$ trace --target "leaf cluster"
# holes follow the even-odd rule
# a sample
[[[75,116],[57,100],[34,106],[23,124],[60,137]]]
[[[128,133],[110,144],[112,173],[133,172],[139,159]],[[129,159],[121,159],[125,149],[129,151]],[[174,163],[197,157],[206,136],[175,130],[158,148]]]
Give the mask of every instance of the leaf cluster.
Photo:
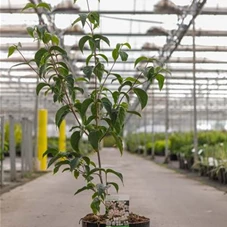
[[[73,150],[63,152],[50,148],[43,155],[53,154],[48,166],[54,165],[54,173],[57,173],[62,166],[64,171],[68,171],[72,173],[76,179],[81,175],[85,180],[85,186],[77,190],[75,195],[85,190],[90,190],[92,194],[91,210],[95,213],[100,212],[100,205],[104,202],[110,186],[113,186],[117,192],[120,189],[117,183],[108,180],[109,174],[115,174],[123,183],[123,178],[122,174],[112,169],[103,169],[101,163],[100,144],[105,136],[110,135],[115,139],[115,143],[121,154],[123,151],[122,135],[127,114],[134,114],[140,116],[140,112],[130,109],[131,99],[137,96],[142,110],[146,107],[148,100],[147,92],[143,87],[143,83],[151,83],[156,79],[161,90],[164,83],[163,68],[154,66],[154,59],[143,56],[136,59],[134,66],[139,72],[138,76],[125,78],[121,75],[114,72],[114,66],[119,61],[127,62],[128,54],[125,48],[131,49],[130,43],[118,43],[112,51],[113,64],[109,67],[109,58],[102,51],[101,47],[104,45],[110,46],[110,42],[107,36],[95,33],[96,28],[100,26],[100,17],[98,12],[90,12],[87,14],[81,12],[71,25],[73,26],[80,22],[83,27],[87,25],[91,32],[81,37],[78,44],[82,54],[84,52],[85,46],[89,47],[90,53],[86,58],[86,64],[82,69],[82,76],[75,75],[68,63],[69,55],[60,44],[60,38],[55,34],[50,33],[46,25],[37,25],[33,27],[28,27],[27,31],[31,38],[43,44],[36,52],[33,59],[27,62],[21,51],[21,45],[14,45],[9,48],[8,56],[11,56],[16,49],[25,60],[22,64],[26,64],[34,70],[41,81],[36,88],[37,95],[51,95],[54,102],[60,103],[61,107],[56,111],[55,118],[55,123],[59,128],[62,121],[69,115],[74,116],[76,124],[70,129],[71,133],[70,142]],[[87,156],[82,155],[79,144],[85,135],[93,149],[97,154],[99,162],[98,166]],[[47,3],[42,2],[38,4],[28,3],[23,10],[31,8],[36,9],[41,7],[48,11],[52,10]],[[86,96],[84,89],[87,85],[91,85],[94,89]],[[117,87],[116,90],[109,89],[108,84],[110,80]],[[98,177],[98,183],[95,183]]]

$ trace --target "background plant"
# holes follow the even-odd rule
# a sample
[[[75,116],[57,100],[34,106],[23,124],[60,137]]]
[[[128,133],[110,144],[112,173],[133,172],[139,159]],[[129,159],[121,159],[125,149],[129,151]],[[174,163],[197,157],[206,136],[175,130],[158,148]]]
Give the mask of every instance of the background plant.
[[[110,173],[116,176],[123,182],[123,174],[111,169],[102,168],[100,149],[100,144],[105,136],[109,135],[113,137],[115,141],[115,145],[122,155],[123,149],[122,136],[126,114],[135,114],[140,116],[139,112],[130,109],[130,102],[132,97],[137,96],[140,103],[141,109],[146,108],[148,97],[147,93],[143,88],[143,83],[151,83],[156,79],[161,90],[164,82],[163,68],[154,65],[155,58],[148,58],[144,56],[137,58],[134,65],[139,72],[138,76],[125,78],[114,72],[114,67],[117,61],[127,61],[128,55],[125,49],[131,49],[130,43],[119,43],[113,48],[112,53],[113,64],[109,65],[109,58],[101,52],[101,46],[106,45],[111,46],[108,37],[95,33],[96,30],[100,23],[100,17],[98,12],[91,11],[87,0],[88,14],[83,13],[79,13],[79,17],[72,23],[72,27],[81,22],[83,27],[87,26],[90,30],[89,34],[85,34],[79,41],[79,49],[83,53],[85,46],[89,47],[90,53],[86,58],[86,65],[82,68],[83,76],[79,77],[73,75],[67,61],[69,57],[66,51],[61,47],[59,39],[57,35],[50,32],[45,24],[38,25],[27,28],[28,34],[36,41],[40,42],[44,45],[38,49],[31,61],[27,61],[22,52],[21,44],[10,46],[7,56],[11,56],[16,49],[25,61],[21,64],[26,64],[36,73],[40,80],[36,90],[37,96],[41,91],[46,95],[51,94],[54,102],[60,103],[61,107],[57,111],[55,117],[55,123],[59,127],[63,119],[69,114],[73,115],[76,123],[71,129],[71,133],[70,141],[72,149],[65,152],[60,152],[54,148],[49,148],[44,155],[50,154],[53,156],[49,161],[48,166],[54,164],[54,173],[58,172],[62,166],[64,171],[71,171],[76,179],[81,176],[85,181],[85,185],[74,193],[77,194],[85,190],[90,190],[92,194],[91,210],[96,214],[100,211],[100,205],[104,204],[105,198],[108,193],[108,189],[111,185],[118,191],[119,187],[117,182],[108,181]],[[79,144],[84,135],[97,155],[98,162],[97,164],[81,151]],[[52,11],[50,5],[44,2],[38,4],[28,3],[23,10],[30,8],[34,9],[43,8],[48,11]],[[95,85],[94,88],[87,96],[82,88],[89,84]],[[107,85],[107,81],[112,78],[112,83],[118,84],[117,90],[110,90]]]

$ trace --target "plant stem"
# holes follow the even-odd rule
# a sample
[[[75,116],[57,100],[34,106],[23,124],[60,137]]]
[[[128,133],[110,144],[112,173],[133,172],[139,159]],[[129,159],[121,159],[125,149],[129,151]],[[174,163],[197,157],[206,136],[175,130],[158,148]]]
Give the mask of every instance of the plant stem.
[[[39,74],[29,62],[28,60],[27,62],[27,60],[18,48],[17,49],[18,53],[22,56],[23,59],[34,72],[40,77]]]
[[[99,103],[97,102],[99,97],[100,92],[100,90],[98,95],[97,92],[95,92],[95,102],[97,113],[95,120],[96,124],[96,128],[98,128],[99,124],[99,118],[98,118],[100,111],[99,107]],[[97,153],[98,163],[99,168],[101,169],[102,168],[101,159],[100,150],[100,146],[99,146],[96,152]],[[95,64],[98,64],[99,61],[97,57],[96,48],[94,48],[94,52]],[[95,75],[95,91],[97,91],[98,87],[98,84],[97,75]],[[103,181],[102,172],[103,171],[99,170],[99,173],[100,183],[103,184]],[[92,24],[90,24],[89,27],[91,31],[91,35],[93,38],[94,34],[94,27],[93,29]],[[88,11],[91,12],[90,9],[88,0],[86,0],[87,4]]]

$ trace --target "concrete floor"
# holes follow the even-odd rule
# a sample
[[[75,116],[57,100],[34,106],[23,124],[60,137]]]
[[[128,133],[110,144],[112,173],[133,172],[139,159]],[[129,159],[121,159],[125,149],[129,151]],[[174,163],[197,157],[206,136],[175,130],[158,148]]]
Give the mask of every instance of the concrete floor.
[[[188,178],[172,170],[167,169],[141,157],[125,153],[122,158],[115,149],[102,150],[103,164],[105,168],[111,167],[123,173],[125,186],[121,187],[120,194],[130,194],[130,208],[132,212],[144,215],[151,219],[151,227],[227,227],[227,194],[212,187],[204,185],[197,181]],[[51,173],[46,174],[32,181],[1,195],[1,227],[80,227],[79,219],[90,212],[89,206],[90,202],[89,191],[76,196],[73,195],[77,188],[83,185],[83,180],[74,180],[73,176],[66,172],[55,175]]]

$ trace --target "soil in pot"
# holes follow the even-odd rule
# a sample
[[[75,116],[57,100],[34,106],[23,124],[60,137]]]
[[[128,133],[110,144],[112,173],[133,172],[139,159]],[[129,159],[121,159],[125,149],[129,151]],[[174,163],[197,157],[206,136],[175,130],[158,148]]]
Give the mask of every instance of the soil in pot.
[[[89,214],[87,215],[81,219],[82,223],[82,227],[106,227],[105,220],[106,222],[106,216],[104,215],[100,215]],[[129,227],[150,227],[150,219],[143,216],[138,215],[133,213],[130,213],[128,219],[129,223]]]

